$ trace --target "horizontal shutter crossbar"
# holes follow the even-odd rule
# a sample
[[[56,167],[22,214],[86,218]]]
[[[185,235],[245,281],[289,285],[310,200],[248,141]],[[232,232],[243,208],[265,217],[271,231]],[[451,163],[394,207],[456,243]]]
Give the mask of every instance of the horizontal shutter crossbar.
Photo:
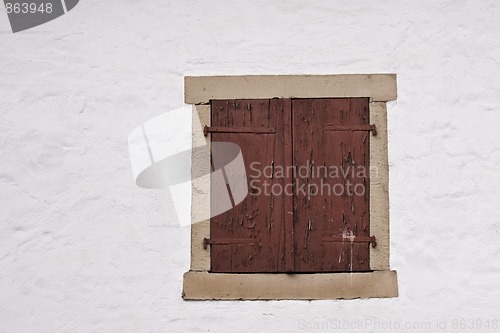
[[[204,135],[207,136],[209,132],[210,133],[239,133],[260,134],[275,134],[276,132],[276,128],[266,127],[214,127],[204,126]]]
[[[207,245],[229,245],[246,244],[251,245],[255,244],[256,241],[252,239],[238,239],[226,238],[210,239],[204,238],[203,241],[203,248],[207,250]]]
[[[371,237],[363,236],[351,236],[349,237],[327,237],[323,238],[324,243],[325,242],[336,242],[357,243],[371,243],[371,244],[373,248],[377,245],[375,236],[369,236]]]
[[[324,128],[328,131],[371,131],[374,136],[378,135],[377,134],[376,126],[373,124],[368,125],[370,124],[363,125],[365,124],[355,125],[344,125],[326,124],[326,128]]]

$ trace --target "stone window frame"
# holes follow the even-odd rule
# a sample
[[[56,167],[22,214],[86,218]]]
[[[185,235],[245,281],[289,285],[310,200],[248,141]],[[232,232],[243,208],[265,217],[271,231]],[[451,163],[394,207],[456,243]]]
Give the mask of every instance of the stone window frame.
[[[378,240],[375,248],[370,247],[370,272],[326,273],[247,273],[210,273],[210,247],[203,249],[203,238],[210,238],[210,219],[191,224],[191,257],[190,270],[184,274],[182,295],[185,300],[309,300],[398,297],[397,272],[390,269],[389,210],[389,186],[387,116],[386,102],[396,100],[397,96],[396,74],[341,74],[337,75],[256,75],[234,76],[185,76],[185,103],[193,106],[193,128],[193,147],[198,147],[201,139],[210,147],[210,135],[205,139],[198,126],[210,126],[210,99],[260,99],[283,98],[334,98],[369,97],[370,124],[376,124],[377,135],[370,138],[370,168],[376,167],[378,177],[370,177],[370,233]],[[192,222],[199,221],[198,217],[210,210],[210,182],[199,178],[195,178],[194,172],[204,171],[209,174],[210,161],[206,154],[199,154],[193,148],[192,163],[193,172],[192,193]]]

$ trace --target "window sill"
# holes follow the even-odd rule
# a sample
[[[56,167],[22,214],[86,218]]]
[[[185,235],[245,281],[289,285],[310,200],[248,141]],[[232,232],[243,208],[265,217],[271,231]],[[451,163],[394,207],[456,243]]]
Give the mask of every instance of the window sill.
[[[396,271],[380,271],[349,273],[325,273],[303,274],[229,274],[211,273],[204,271],[189,271],[184,274],[184,282],[183,299],[188,300],[317,300],[340,299],[371,298],[389,298],[398,296],[397,275]]]

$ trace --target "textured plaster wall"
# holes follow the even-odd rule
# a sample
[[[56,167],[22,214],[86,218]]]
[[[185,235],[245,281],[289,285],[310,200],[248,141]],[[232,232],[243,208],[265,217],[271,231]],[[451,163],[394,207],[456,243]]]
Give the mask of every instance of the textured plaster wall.
[[[11,34],[4,11],[0,16],[0,332],[184,332],[195,331],[240,332],[335,331],[336,320],[346,320],[359,331],[381,331],[390,325],[432,325],[430,331],[437,331],[436,320],[444,321],[451,331],[454,319],[500,320],[500,217],[498,213],[500,178],[500,81],[500,3],[496,1],[208,1],[105,1],[85,0],[63,17],[23,33]],[[182,274],[189,269],[189,228],[176,227],[176,217],[169,192],[140,189],[133,183],[127,149],[127,134],[142,122],[183,105],[183,75],[378,73],[398,73],[398,101],[388,103],[392,268],[398,271],[400,298],[345,301],[187,302],[181,300]],[[191,124],[179,124],[180,129],[189,130]],[[377,326],[362,325],[370,318]]]

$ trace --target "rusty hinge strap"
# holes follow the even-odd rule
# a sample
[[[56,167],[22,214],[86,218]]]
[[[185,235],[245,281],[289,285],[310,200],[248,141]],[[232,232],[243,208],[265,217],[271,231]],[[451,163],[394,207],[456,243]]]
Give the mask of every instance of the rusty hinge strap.
[[[326,128],[324,128],[328,131],[371,131],[374,136],[378,135],[377,134],[376,126],[374,124],[368,125],[362,125],[364,124],[356,125],[342,125],[326,124]]]
[[[276,128],[260,127],[214,127],[204,126],[204,135],[207,136],[209,132],[212,133],[240,133],[261,134],[272,134],[276,133]]]
[[[242,244],[246,244],[251,245],[255,244],[256,241],[252,239],[232,239],[228,238],[210,239],[204,238],[203,241],[203,248],[206,249],[208,244],[209,245],[225,245]]]
[[[324,243],[325,242],[336,242],[357,243],[371,243],[371,244],[373,248],[377,245],[375,236],[365,237],[367,236],[353,236],[351,237],[327,237],[323,238]]]

